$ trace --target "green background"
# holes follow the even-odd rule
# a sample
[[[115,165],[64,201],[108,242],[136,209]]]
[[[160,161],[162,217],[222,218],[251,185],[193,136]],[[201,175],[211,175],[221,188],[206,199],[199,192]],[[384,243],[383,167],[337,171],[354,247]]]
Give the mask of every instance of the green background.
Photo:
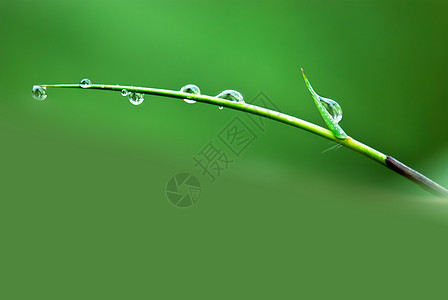
[[[49,89],[46,101],[34,101],[31,96],[32,84],[75,83],[86,77],[97,83],[121,84],[176,89],[187,83],[196,83],[204,94],[215,95],[225,89],[238,89],[249,103],[260,92],[264,92],[282,111],[324,126],[298,68],[303,67],[317,93],[339,101],[345,113],[341,125],[349,135],[410,165],[443,185],[448,187],[447,91],[448,1],[110,1],[0,1],[0,71],[2,91],[0,98],[1,170],[0,181],[0,299],[156,299],[173,298],[198,299],[232,298],[305,299],[446,299],[448,204],[365,157],[345,148],[320,153],[333,145],[320,137],[268,120],[263,133],[211,184],[192,160],[236,116],[251,124],[243,113],[199,103],[189,105],[179,100],[146,95],[143,105],[135,106],[115,92],[73,89]],[[164,190],[169,179],[178,172],[190,172],[198,177],[203,187],[198,203],[187,209],[178,209],[167,201]]]

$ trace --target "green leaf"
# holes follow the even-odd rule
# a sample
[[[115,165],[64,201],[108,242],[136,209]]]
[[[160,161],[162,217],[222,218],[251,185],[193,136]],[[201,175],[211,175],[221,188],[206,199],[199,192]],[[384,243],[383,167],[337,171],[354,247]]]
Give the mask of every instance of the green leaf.
[[[342,117],[342,111],[339,105],[336,101],[319,96],[313,89],[304,72],[302,68],[301,70],[306,84],[320,113],[328,127],[338,139],[345,139],[349,137],[340,126],[338,123]]]

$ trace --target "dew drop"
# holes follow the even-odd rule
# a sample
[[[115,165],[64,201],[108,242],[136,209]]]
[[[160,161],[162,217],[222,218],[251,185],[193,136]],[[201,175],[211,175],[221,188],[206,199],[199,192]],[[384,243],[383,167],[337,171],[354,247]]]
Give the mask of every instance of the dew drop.
[[[341,121],[343,114],[342,110],[339,104],[335,101],[331,99],[319,96],[319,99],[328,112],[336,123],[338,123]]]
[[[242,95],[242,94],[237,91],[233,90],[225,90],[216,96],[216,97],[221,98],[227,100],[233,101],[239,103],[244,103],[244,99]]]
[[[200,91],[199,87],[193,84],[189,84],[184,86],[183,86],[180,91],[181,92],[197,95],[200,95]],[[184,99],[184,101],[191,104],[192,103],[196,103],[196,100],[188,99]]]
[[[128,96],[129,94],[128,90],[126,89],[122,89],[121,94],[123,96]]]
[[[132,104],[136,105],[140,105],[143,101],[144,99],[144,95],[140,93],[132,92],[130,92],[129,95],[129,100]]]
[[[222,110],[223,108],[223,106],[219,106],[219,109]]]
[[[92,86],[91,80],[86,78],[84,80],[83,78],[80,82],[80,87],[83,88],[88,88]]]
[[[34,99],[39,100],[43,100],[47,98],[46,89],[46,87],[38,86],[33,86],[32,93]]]

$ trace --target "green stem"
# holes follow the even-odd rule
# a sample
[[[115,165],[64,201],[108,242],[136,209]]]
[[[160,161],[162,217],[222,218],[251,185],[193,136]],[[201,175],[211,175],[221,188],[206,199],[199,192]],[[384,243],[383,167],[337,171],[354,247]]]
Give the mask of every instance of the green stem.
[[[289,115],[265,108],[245,103],[240,103],[206,95],[197,95],[170,90],[152,88],[116,85],[92,84],[91,86],[83,89],[93,89],[119,91],[125,89],[132,92],[162,96],[174,98],[195,100],[201,102],[247,112],[287,124],[307,131],[342,145],[364,155],[397,173],[413,181],[434,194],[445,197],[448,197],[448,190],[439,185],[416,171],[390,157],[350,137],[343,139],[338,138],[329,130],[317,125]],[[60,88],[81,88],[79,84],[56,84],[52,85],[39,85],[43,87]]]

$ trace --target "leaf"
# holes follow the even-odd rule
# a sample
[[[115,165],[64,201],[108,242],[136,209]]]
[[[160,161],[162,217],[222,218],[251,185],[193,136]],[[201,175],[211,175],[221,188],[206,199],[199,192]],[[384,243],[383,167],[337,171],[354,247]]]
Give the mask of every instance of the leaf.
[[[340,126],[338,123],[340,118],[336,119],[332,116],[336,115],[333,111],[333,115],[326,109],[332,107],[333,105],[333,109],[340,109],[339,105],[336,101],[319,96],[314,90],[311,85],[304,73],[303,69],[301,69],[307,87],[310,92],[319,111],[324,120],[328,127],[338,139],[345,139],[349,137]],[[328,105],[331,103],[331,106]],[[342,114],[342,111],[339,112]]]

